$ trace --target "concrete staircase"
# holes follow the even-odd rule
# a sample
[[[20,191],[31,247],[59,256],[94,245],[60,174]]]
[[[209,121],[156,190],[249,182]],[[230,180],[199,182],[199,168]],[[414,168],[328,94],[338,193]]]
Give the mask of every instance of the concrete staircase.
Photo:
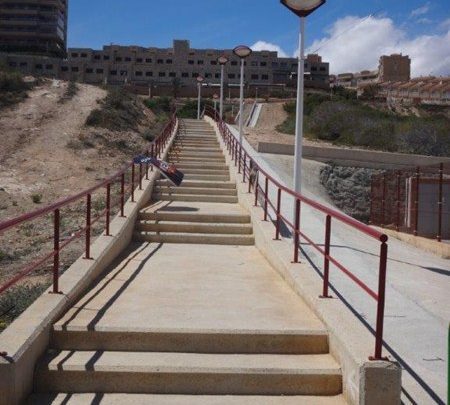
[[[158,181],[154,196],[155,202],[140,212],[135,239],[148,243],[137,243],[129,248],[102,279],[71,309],[54,325],[50,348],[37,366],[35,373],[35,394],[30,397],[30,404],[79,404],[92,403],[178,405],[182,404],[317,405],[346,404],[342,394],[342,376],[340,367],[329,353],[328,334],[322,323],[274,271],[255,247],[249,215],[237,204],[236,186],[231,182],[223,156],[211,127],[203,122],[187,120],[185,133],[178,137],[170,158],[186,171],[186,179],[182,187],[175,189],[164,180]],[[201,153],[210,154],[211,163],[196,161]],[[204,176],[218,176],[217,180],[205,180]],[[187,145],[194,149],[188,152]]]
[[[213,128],[203,121],[187,121],[180,131],[169,154],[169,161],[176,164],[179,169],[185,174],[185,179],[180,187],[172,186],[168,180],[162,179],[157,181],[153,196],[154,201],[167,202],[166,207],[172,206],[177,202],[208,203],[211,212],[207,215],[200,212],[202,206],[195,212],[180,214],[165,211],[155,210],[153,205],[140,213],[135,235],[135,240],[166,243],[189,243],[243,245],[254,245],[254,238],[249,216],[245,214],[230,214],[228,209],[216,203],[237,205],[238,201],[236,186],[230,179],[229,169]]]

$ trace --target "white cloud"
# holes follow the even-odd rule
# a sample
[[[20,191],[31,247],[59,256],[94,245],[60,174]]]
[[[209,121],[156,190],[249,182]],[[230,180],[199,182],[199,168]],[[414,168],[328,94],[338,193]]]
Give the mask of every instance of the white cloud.
[[[430,3],[428,2],[423,6],[418,8],[411,11],[410,16],[411,17],[421,16],[422,15],[427,14],[430,8]]]
[[[373,17],[363,18],[348,16],[336,21],[328,31],[327,36],[314,42],[307,52],[313,52],[318,49],[324,60],[330,62],[330,72],[335,73],[354,72],[367,69],[377,69],[380,55],[396,53],[408,54],[412,60],[412,76],[428,75],[431,73],[435,75],[450,75],[450,26],[442,35],[425,35],[409,38],[404,30],[395,26],[394,22],[389,18],[379,18]]]
[[[449,29],[450,29],[450,18],[449,18],[445,20],[439,25],[440,28],[444,30]]]
[[[250,47],[254,51],[274,51],[278,52],[278,56],[281,57],[286,57],[288,56],[286,52],[279,46],[275,44],[263,41],[258,41]]]

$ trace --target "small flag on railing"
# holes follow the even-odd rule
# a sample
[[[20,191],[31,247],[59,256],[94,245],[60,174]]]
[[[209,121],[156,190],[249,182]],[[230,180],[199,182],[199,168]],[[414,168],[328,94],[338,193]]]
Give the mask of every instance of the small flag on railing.
[[[160,160],[153,157],[142,156],[134,157],[134,164],[148,164],[152,165],[160,171],[163,175],[165,177],[172,182],[175,186],[180,186],[184,178],[184,174],[177,169],[175,165]]]

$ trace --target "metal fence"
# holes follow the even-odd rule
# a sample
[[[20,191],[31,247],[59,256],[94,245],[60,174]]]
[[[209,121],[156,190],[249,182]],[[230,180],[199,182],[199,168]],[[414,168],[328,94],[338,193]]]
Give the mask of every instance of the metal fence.
[[[446,239],[450,239],[450,164],[439,164],[386,172],[372,178],[371,191],[371,201],[370,224],[419,236],[436,239],[440,242]]]

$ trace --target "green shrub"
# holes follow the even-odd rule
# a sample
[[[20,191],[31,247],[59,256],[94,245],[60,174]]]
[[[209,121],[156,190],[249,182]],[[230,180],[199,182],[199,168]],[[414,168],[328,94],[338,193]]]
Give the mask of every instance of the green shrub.
[[[4,70],[0,70],[0,108],[6,107],[20,102],[26,98],[28,90],[30,90],[32,86],[24,81],[22,75],[17,72],[8,71]]]
[[[32,198],[33,203],[38,204],[40,204],[42,201],[42,194],[41,194],[36,193],[31,195],[31,200]]]
[[[76,83],[76,82],[71,80],[68,84],[67,88],[63,96],[61,97],[60,102],[64,103],[66,101],[70,100],[78,93],[79,89]]]
[[[169,114],[171,111],[172,102],[171,98],[167,97],[156,97],[154,98],[145,100],[144,103],[149,109],[151,109],[154,114],[159,115],[163,113]]]

